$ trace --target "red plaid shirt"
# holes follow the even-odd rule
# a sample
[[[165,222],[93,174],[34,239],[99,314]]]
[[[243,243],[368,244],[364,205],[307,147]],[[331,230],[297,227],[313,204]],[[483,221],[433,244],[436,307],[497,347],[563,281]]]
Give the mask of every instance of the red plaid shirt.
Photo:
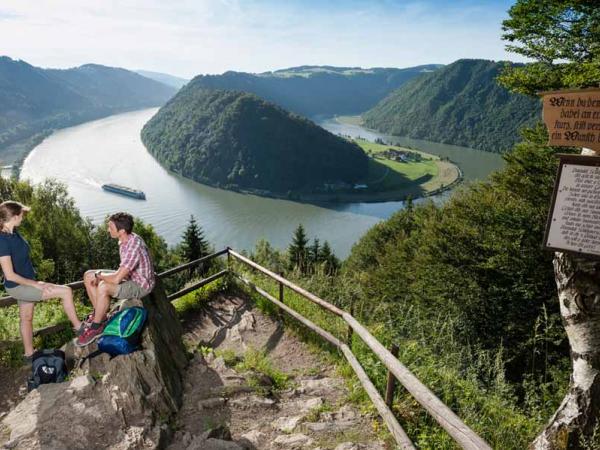
[[[136,233],[131,233],[127,241],[123,243],[119,242],[119,252],[121,261],[120,266],[129,269],[129,278],[145,290],[150,291],[154,288],[155,282],[153,265],[146,245],[142,239]]]

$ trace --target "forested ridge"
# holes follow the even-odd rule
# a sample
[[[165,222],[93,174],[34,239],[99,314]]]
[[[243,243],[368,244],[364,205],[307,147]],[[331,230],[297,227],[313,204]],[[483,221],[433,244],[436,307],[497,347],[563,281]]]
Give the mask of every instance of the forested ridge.
[[[342,115],[359,114],[372,107],[389,93],[411,79],[423,73],[436,70],[442,65],[431,64],[403,69],[393,68],[375,68],[367,69],[348,67],[316,66],[302,66],[257,74],[229,71],[219,75],[202,75],[196,77],[189,83],[198,87],[243,91],[253,93],[288,110],[307,117],[322,115]]]
[[[44,134],[54,129],[62,128],[119,112],[164,104],[174,94],[175,89],[124,69],[88,64],[75,68],[62,70],[38,68],[23,61],[13,60],[7,57],[0,57],[0,156],[11,145],[30,138],[38,134]]]
[[[539,100],[521,94],[509,92],[506,88],[499,85],[496,80],[506,63],[481,60],[462,59],[457,61],[434,72],[422,75],[410,81],[390,94],[372,109],[362,115],[368,127],[390,134],[428,140],[494,152],[506,152],[519,140],[519,130],[523,127],[533,125],[540,117],[541,106]]]
[[[290,113],[249,93],[230,91],[205,89],[192,82],[187,85],[152,118],[142,129],[142,140],[150,152],[167,168],[193,180],[229,189],[255,189],[283,193],[322,186],[325,183],[345,182],[351,184],[367,174],[368,158],[358,145],[334,135],[317,126],[309,120]]]

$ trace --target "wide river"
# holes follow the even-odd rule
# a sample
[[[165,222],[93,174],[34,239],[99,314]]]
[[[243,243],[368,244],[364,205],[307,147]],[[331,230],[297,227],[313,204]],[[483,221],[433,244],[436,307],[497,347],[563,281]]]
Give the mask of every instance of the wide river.
[[[313,205],[235,193],[198,184],[167,171],[147,152],[140,139],[140,129],[157,112],[156,107],[112,116],[55,132],[32,151],[24,162],[20,177],[38,183],[47,178],[53,178],[66,184],[69,192],[83,216],[90,217],[94,223],[100,223],[106,215],[123,209],[153,225],[156,231],[171,245],[178,243],[191,215],[196,217],[210,242],[218,249],[228,246],[237,249],[252,249],[258,239],[265,238],[276,247],[283,249],[289,244],[294,229],[302,222],[310,239],[317,236],[321,241],[328,240],[338,257],[346,258],[352,246],[370,227],[404,206],[402,202],[368,203]],[[460,165],[467,179],[483,178],[491,171],[501,166],[501,158],[474,150],[410,140],[411,144],[428,152],[448,156]],[[100,186],[105,183],[116,183],[142,190],[146,193],[147,201],[136,200],[103,191]],[[373,132],[351,125],[343,125],[331,119],[320,124],[336,133],[374,138]],[[459,150],[466,150],[468,155],[461,154]],[[443,152],[457,153],[452,156]]]

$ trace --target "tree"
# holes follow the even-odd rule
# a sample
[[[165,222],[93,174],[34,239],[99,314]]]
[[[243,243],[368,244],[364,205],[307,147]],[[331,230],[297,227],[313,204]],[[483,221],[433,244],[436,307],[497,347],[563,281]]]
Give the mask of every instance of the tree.
[[[193,261],[209,254],[209,245],[200,226],[197,223],[193,215],[191,215],[190,220],[183,234],[180,249],[180,253],[185,262]],[[204,264],[202,273],[206,272],[208,266]],[[194,269],[190,272],[193,273]]]
[[[328,275],[334,275],[338,270],[340,265],[339,261],[332,251],[328,242],[329,241],[325,241],[321,248],[318,260],[323,264],[325,273]]]
[[[301,273],[305,273],[307,268],[308,252],[307,246],[308,240],[303,226],[300,224],[294,232],[292,242],[288,248],[288,252],[290,267],[291,271],[298,267]]]
[[[504,39],[517,45],[509,44],[506,49],[534,59],[534,63],[506,70],[500,79],[503,84],[514,91],[531,94],[541,90],[552,90],[564,88],[580,88],[600,85],[600,11],[597,0],[519,0],[509,11],[510,18],[503,22]],[[600,295],[600,262],[578,256],[557,252],[554,258],[554,268],[561,313],[571,348],[571,357],[573,368],[569,390],[555,414],[533,443],[531,448],[543,450],[581,448],[584,440],[593,439],[594,432],[600,425],[600,346],[600,309],[598,302]]]
[[[319,239],[315,237],[313,241],[313,243],[310,247],[308,252],[310,264],[312,269],[316,268],[316,267],[321,261],[321,256],[320,249],[321,251],[320,243]]]
[[[506,46],[508,50],[533,59],[533,63],[520,66],[507,66],[499,79],[502,84],[516,92],[532,95],[537,91],[598,86],[600,82],[600,10],[597,0],[520,0],[508,10],[510,18],[503,22],[504,39],[511,43]]]

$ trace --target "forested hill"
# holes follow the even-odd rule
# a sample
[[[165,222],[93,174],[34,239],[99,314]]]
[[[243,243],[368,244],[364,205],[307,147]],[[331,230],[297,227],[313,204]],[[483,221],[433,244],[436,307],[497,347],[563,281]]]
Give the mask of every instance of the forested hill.
[[[92,64],[66,70],[46,69],[35,67],[23,61],[19,61],[6,57],[0,57],[0,158],[5,159],[8,147],[38,134],[44,134],[50,130],[67,126],[118,112],[145,107],[162,105],[175,93],[175,89],[127,70]]]
[[[492,152],[503,152],[511,148],[519,138],[518,130],[524,126],[530,126],[541,118],[541,106],[539,100],[518,94],[510,93],[495,81],[505,63],[482,60],[465,60],[457,61],[434,72],[423,75],[410,81],[392,93],[371,110],[362,115],[367,126],[386,133],[469,147]]]
[[[433,64],[403,69],[391,68],[374,68],[368,69],[344,67],[318,66],[303,66],[258,74],[228,71],[221,75],[207,75],[195,77],[191,82],[194,86],[199,87],[235,90],[253,93],[286,109],[307,117],[313,117],[319,115],[332,115],[359,114],[371,108],[392,91],[418,75],[438,69],[440,65]]]
[[[233,91],[202,89],[192,82],[187,85],[152,118],[144,127],[141,134],[143,142],[151,153],[167,168],[199,182],[231,189],[256,189],[284,193],[321,186],[326,182],[341,181],[351,183],[366,175],[368,159],[360,147],[328,132],[308,120],[290,113],[275,105],[265,101],[252,94]]]

